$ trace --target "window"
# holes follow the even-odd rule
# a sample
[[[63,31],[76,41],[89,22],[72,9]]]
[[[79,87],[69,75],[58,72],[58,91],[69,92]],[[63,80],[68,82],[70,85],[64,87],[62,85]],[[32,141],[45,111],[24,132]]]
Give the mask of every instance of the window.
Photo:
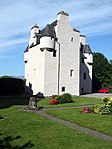
[[[56,50],[53,50],[53,57],[56,57]]]
[[[71,69],[70,72],[70,77],[74,77],[74,70]]]
[[[71,36],[71,42],[75,41],[74,40],[73,36],[72,38]]]
[[[84,57],[82,57],[82,63],[84,63]]]
[[[62,92],[65,92],[65,87],[62,87]]]
[[[35,73],[36,69],[34,69],[34,75],[35,77]]]
[[[86,79],[86,73],[83,73],[83,79],[87,80]]]

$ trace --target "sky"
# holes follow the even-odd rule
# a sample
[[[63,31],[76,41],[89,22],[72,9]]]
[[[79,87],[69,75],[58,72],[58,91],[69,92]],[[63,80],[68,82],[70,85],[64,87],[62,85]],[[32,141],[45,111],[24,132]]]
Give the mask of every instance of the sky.
[[[24,51],[28,44],[30,36],[30,32],[32,25],[36,24],[42,29],[48,24],[56,20],[58,12],[63,11],[67,12],[69,15],[69,21],[72,28],[76,28],[80,30],[81,34],[86,36],[87,42],[90,46],[93,52],[99,52],[103,54],[108,60],[112,60],[112,0],[0,0],[0,76],[8,75],[11,76],[20,76],[24,75]]]

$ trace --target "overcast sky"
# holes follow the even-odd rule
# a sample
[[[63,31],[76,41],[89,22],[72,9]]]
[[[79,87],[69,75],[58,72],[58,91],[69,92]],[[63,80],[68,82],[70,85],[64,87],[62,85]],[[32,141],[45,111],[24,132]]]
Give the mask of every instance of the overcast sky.
[[[0,0],[0,76],[5,75],[18,75],[16,76],[24,75],[24,63],[23,61],[24,51],[28,44],[30,33],[30,31],[31,27],[36,23],[42,30],[46,25],[46,24],[50,23],[55,20],[56,20],[58,12],[63,10],[64,11],[68,13],[69,13],[69,20],[72,27],[73,28],[77,28],[81,33],[82,34],[86,35],[87,39],[87,41],[94,53],[95,52],[99,52],[104,54],[109,60],[112,59],[112,0],[42,0]]]

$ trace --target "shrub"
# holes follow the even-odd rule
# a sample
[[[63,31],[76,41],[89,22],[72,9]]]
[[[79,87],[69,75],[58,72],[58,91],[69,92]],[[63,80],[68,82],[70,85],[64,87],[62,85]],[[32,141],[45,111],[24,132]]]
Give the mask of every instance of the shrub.
[[[112,110],[110,106],[111,105],[95,105],[94,108],[94,113],[99,114],[106,114],[104,115],[109,114],[110,114]]]
[[[110,105],[112,108],[112,97],[104,97],[103,100],[105,105]]]
[[[96,105],[92,108],[94,108],[94,113],[103,114],[107,115],[105,114],[111,114],[112,112],[112,97],[104,97],[103,99],[102,97],[104,104],[105,105]]]
[[[110,106],[108,105],[104,105],[100,107],[99,110],[100,115],[101,114],[105,114],[106,116],[106,114],[110,114],[111,110],[110,112]]]
[[[58,95],[52,95],[52,99],[57,99]]]
[[[54,99],[51,99],[50,102],[50,104],[58,104],[58,100]]]
[[[91,111],[89,107],[85,107],[81,109],[83,110],[80,112],[85,113],[90,113]]]
[[[58,96],[57,99],[60,104],[64,103],[68,103],[73,102],[71,94],[67,93],[65,93],[63,94]]]
[[[100,105],[96,105],[92,108],[94,109],[94,113],[99,114],[99,111]]]

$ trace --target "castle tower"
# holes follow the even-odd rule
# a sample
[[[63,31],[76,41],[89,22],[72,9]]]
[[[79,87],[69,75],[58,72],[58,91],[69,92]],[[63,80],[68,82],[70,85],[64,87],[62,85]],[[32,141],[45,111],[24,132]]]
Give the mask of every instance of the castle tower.
[[[69,17],[68,13],[62,11],[58,13],[57,32],[58,41],[60,44],[60,77],[59,90],[59,94],[63,94],[65,92],[71,93],[73,95],[78,95],[81,93],[79,92],[80,84],[79,86],[80,71],[79,67],[80,63],[80,42],[79,35],[80,37],[80,32],[76,31],[73,30],[69,23]]]
[[[25,71],[26,86],[34,95],[40,93],[41,93],[45,96],[60,95],[66,92],[75,95],[79,96],[82,92],[83,89],[84,93],[91,92],[92,88],[92,53],[90,47],[86,43],[86,37],[79,34],[81,32],[76,29],[72,29],[72,28],[69,22],[69,14],[63,11],[60,11],[57,15],[57,19],[53,22],[52,23],[47,25],[44,29],[40,30],[38,26],[34,25],[31,29],[31,34],[28,47],[27,48],[24,53]]]

